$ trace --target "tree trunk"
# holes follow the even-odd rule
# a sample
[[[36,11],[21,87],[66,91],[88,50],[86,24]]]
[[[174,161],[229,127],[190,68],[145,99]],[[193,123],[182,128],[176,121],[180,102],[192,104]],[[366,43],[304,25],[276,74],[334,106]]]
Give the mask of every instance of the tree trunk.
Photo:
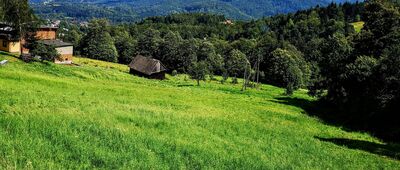
[[[200,80],[199,79],[195,80],[197,81],[197,86],[200,86]]]

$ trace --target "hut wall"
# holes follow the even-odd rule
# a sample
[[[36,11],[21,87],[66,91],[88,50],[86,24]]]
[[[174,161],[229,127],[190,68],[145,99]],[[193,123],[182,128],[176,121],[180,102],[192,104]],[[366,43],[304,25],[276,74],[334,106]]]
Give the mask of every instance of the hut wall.
[[[149,76],[150,79],[155,79],[164,80],[165,78],[165,72],[158,72],[160,73],[156,73]]]

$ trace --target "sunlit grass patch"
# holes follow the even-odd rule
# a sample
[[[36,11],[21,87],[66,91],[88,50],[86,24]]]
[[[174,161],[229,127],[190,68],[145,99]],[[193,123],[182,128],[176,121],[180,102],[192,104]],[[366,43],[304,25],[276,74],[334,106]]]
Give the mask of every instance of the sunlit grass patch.
[[[362,28],[363,28],[365,23],[361,21],[360,22],[356,22],[352,23],[352,24],[354,28],[357,33],[361,32]]]
[[[115,69],[124,72],[129,72],[129,69],[127,65],[120,64],[107,62],[104,62],[97,60],[87,58],[79,57],[74,57],[74,63],[80,65],[85,66],[85,65],[104,68],[111,69]]]

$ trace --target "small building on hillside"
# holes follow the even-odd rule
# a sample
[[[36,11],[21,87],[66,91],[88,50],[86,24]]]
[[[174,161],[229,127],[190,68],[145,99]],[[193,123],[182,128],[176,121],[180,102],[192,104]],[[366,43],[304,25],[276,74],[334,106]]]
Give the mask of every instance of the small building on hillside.
[[[0,23],[0,49],[1,51],[5,51],[11,53],[20,53],[21,47],[20,39],[17,34],[16,31],[6,24]]]
[[[152,79],[159,79],[161,80],[165,79],[165,74],[167,70],[165,66],[158,60],[138,55],[132,61],[129,65],[130,69],[130,73],[135,75]]]
[[[54,61],[57,64],[72,64],[73,60],[73,44],[64,42],[60,40],[54,39],[56,40],[39,40],[38,43],[41,43],[45,45],[54,47],[60,55],[60,57]]]
[[[232,20],[228,19],[224,21],[223,24],[228,25],[233,25],[234,23]]]

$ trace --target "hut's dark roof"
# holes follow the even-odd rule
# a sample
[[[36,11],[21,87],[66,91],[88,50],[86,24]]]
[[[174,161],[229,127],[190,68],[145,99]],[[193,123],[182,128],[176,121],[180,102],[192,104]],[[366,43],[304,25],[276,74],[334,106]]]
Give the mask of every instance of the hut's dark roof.
[[[73,44],[61,41],[62,40],[40,40],[37,42],[42,43],[46,45],[50,45],[56,47],[64,47],[73,46]]]
[[[158,60],[147,57],[146,57],[139,55],[135,57],[129,65],[130,68],[147,75],[151,75],[157,73],[166,71],[166,67]]]

